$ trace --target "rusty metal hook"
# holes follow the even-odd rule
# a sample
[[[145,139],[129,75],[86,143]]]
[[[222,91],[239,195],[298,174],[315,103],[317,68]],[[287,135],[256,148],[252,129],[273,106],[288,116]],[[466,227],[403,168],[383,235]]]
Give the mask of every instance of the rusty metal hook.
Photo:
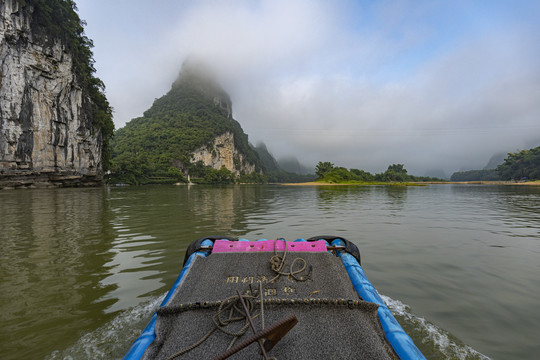
[[[212,360],[223,360],[227,358],[255,342],[258,342],[263,356],[267,359],[266,351],[270,351],[297,323],[298,319],[294,314],[257,333],[253,324],[251,316],[244,302],[240,292],[237,291],[239,298],[246,312],[246,316],[252,329],[255,334],[244,341],[216,357]],[[260,339],[265,339],[264,344]]]

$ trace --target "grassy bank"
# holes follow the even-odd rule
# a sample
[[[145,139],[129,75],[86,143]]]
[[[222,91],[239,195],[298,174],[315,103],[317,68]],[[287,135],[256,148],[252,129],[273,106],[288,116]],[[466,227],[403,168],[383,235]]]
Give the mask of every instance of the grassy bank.
[[[315,182],[291,183],[284,183],[280,185],[289,186],[343,186],[347,185],[364,186],[383,185],[388,186],[428,186],[424,183],[406,182],[372,182],[350,181],[342,182],[336,183],[338,182],[333,182],[313,181]]]

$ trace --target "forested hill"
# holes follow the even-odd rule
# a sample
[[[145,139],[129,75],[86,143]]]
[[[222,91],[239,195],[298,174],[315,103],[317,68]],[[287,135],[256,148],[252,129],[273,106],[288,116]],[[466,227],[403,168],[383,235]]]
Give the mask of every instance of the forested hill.
[[[527,150],[523,150],[516,153],[509,153],[503,164],[499,165],[497,169],[502,179],[506,180],[515,179],[519,179],[540,180],[540,146]]]
[[[513,180],[540,180],[540,146],[528,150],[524,150],[514,153],[509,153],[502,163],[495,168],[489,168],[490,164],[493,164],[492,159],[485,169],[481,170],[474,170],[455,172],[450,179],[453,181],[485,181],[502,180],[506,181]]]
[[[185,60],[179,76],[168,93],[155,101],[142,117],[133,119],[122,128],[116,131],[113,143],[112,181],[136,184],[185,181],[188,175],[192,178],[207,180],[203,182],[231,182],[249,179],[257,181],[262,175],[263,164],[256,152],[249,145],[248,138],[237,121],[232,118],[232,105],[229,97],[213,78],[210,71],[201,64],[191,60]]]

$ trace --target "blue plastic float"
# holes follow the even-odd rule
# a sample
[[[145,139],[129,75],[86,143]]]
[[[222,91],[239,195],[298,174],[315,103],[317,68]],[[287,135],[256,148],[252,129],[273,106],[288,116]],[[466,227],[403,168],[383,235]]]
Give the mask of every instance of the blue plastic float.
[[[301,239],[291,242],[261,239],[254,242],[244,239],[238,240],[226,237],[216,237],[202,238],[193,242],[187,251],[183,268],[167,295],[161,304],[160,308],[168,305],[170,300],[180,287],[197,257],[207,257],[213,253],[241,252],[245,253],[258,252],[283,251],[286,245],[289,252],[330,252],[340,258],[353,285],[355,290],[362,300],[378,304],[377,314],[386,339],[401,360],[417,360],[425,358],[408,334],[404,331],[384,302],[375,288],[370,282],[360,264],[360,254],[357,247],[346,239],[330,236],[319,236],[307,240]],[[138,360],[142,358],[145,352],[157,337],[155,332],[157,317],[157,313],[154,313],[150,321],[141,334],[134,342],[123,360]]]

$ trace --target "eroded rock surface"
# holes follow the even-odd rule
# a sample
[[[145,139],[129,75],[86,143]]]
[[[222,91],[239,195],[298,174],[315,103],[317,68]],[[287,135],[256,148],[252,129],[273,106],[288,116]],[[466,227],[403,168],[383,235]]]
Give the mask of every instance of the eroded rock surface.
[[[33,34],[31,22],[31,12],[23,10],[16,0],[0,1],[0,188],[13,187],[93,185],[100,182],[102,177],[101,156],[102,146],[101,133],[92,126],[89,95],[84,93],[79,81],[73,71],[73,59],[61,41]]]

